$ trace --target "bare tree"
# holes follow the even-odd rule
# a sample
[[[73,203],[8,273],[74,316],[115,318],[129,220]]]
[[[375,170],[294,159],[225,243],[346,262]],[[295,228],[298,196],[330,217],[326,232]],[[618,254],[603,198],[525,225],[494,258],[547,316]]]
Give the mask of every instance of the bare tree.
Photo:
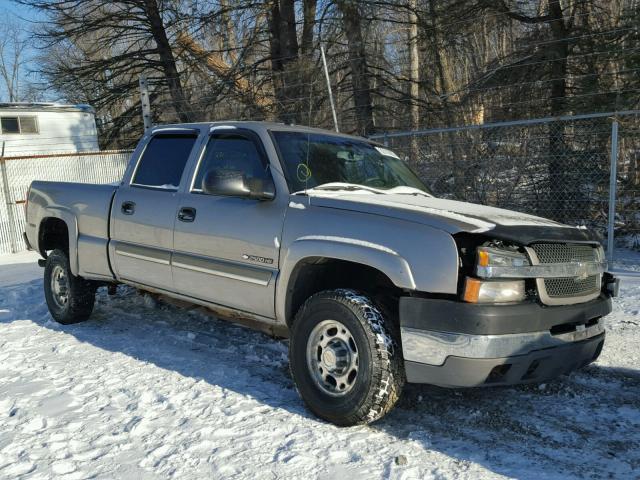
[[[41,74],[61,91],[94,105],[98,111],[98,118],[102,131],[111,137],[123,130],[139,123],[133,116],[139,108],[138,91],[138,79],[141,74],[149,76],[165,87],[168,95],[167,103],[178,121],[194,121],[196,117],[192,104],[184,92],[183,79],[173,48],[176,25],[180,20],[180,2],[151,0],[121,0],[110,2],[99,0],[18,0],[38,10],[47,18],[35,30],[35,37],[53,58],[42,58]]]
[[[420,63],[419,58],[418,17],[417,12],[418,4],[417,0],[409,0],[409,35],[410,59],[410,129],[417,130],[420,128],[420,106],[418,102],[419,97]],[[417,162],[419,158],[419,140],[417,136],[413,136],[411,140],[411,157],[413,162]]]
[[[23,77],[26,60],[26,51],[28,44],[28,39],[24,31],[12,20],[7,20],[0,28],[0,76],[9,102],[16,102],[26,99],[26,95],[28,91]],[[6,19],[7,14],[5,11],[4,15]]]
[[[163,0],[15,0],[36,7],[47,17],[36,33],[43,56],[39,62],[45,81],[65,98],[91,103],[97,108],[102,133],[112,137],[139,128],[138,75],[148,76],[156,122],[230,118],[265,118],[330,127],[331,113],[318,50],[320,35],[326,48],[330,77],[343,130],[366,135],[380,130],[425,128],[569,113],[595,106],[611,109],[637,105],[637,30],[637,0],[625,0],[379,0],[201,0],[194,2]],[[592,92],[609,88],[617,94],[597,96],[598,104],[590,100]],[[561,134],[550,145],[550,151],[563,151]],[[412,158],[417,158],[418,144],[412,142]],[[607,56],[588,53],[606,51]]]
[[[364,39],[362,20],[362,7],[359,2],[352,0],[336,0],[336,4],[341,14],[344,34],[347,39],[348,54],[352,89],[355,108],[356,126],[357,133],[361,135],[368,135],[374,131],[373,111],[372,102],[370,80],[367,63],[367,51]]]

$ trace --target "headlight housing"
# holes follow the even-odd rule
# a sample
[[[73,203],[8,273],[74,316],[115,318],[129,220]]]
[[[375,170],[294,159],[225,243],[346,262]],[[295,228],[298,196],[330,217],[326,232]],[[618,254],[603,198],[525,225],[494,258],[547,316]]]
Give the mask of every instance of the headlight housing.
[[[524,301],[526,297],[525,280],[497,281],[485,281],[471,277],[467,277],[465,281],[463,300],[472,303],[507,303]]]
[[[522,269],[531,266],[528,256],[514,250],[485,246],[476,248],[476,260],[474,272],[478,278],[466,277],[462,300],[472,303],[509,303],[522,301],[526,299],[525,281],[521,278],[510,280],[518,275],[509,275],[509,273],[518,274]],[[505,271],[508,275],[506,280],[496,280],[504,276]]]
[[[476,267],[475,272],[477,276],[484,278],[489,278],[501,276],[500,273],[508,272],[512,270],[519,271],[517,270],[531,265],[527,256],[523,253],[512,250],[501,249],[492,247],[478,247],[476,253]]]
[[[477,250],[478,260],[478,264],[482,266],[510,266],[519,267],[531,264],[525,254],[512,250],[502,249],[491,247],[479,247]]]

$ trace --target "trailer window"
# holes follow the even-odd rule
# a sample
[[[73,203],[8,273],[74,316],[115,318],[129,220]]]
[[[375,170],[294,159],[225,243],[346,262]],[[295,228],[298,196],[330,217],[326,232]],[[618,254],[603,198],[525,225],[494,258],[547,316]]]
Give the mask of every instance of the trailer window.
[[[19,134],[20,132],[18,117],[2,117],[0,120],[0,124],[2,129],[2,133],[7,134]]]
[[[141,187],[164,189],[174,191],[178,188],[186,164],[198,136],[196,135],[163,134],[154,136],[150,141],[138,163],[131,185]]]
[[[20,129],[20,133],[25,134],[38,134],[38,129],[37,120],[35,116],[19,116]]]
[[[0,125],[2,133],[7,134],[37,134],[38,132],[37,118],[34,116],[21,116],[17,117],[0,117]]]

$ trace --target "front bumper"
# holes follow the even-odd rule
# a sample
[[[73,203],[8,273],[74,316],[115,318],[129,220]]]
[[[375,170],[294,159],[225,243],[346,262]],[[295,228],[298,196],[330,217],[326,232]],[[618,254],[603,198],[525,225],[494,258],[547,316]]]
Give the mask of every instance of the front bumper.
[[[447,300],[410,297],[402,297],[400,304],[401,337],[407,381],[417,383],[427,383],[450,387],[464,387],[544,381],[592,362],[600,354],[604,341],[604,323],[601,317],[611,312],[611,299],[603,293],[599,298],[583,304],[548,307],[535,303],[504,305],[477,305]]]
[[[404,362],[408,382],[425,383],[446,387],[465,387],[507,385],[545,381],[584,366],[597,359],[603,347],[605,334],[603,333],[587,340],[563,346],[533,351],[525,355],[500,358],[468,358],[449,356],[441,367],[408,361]]]

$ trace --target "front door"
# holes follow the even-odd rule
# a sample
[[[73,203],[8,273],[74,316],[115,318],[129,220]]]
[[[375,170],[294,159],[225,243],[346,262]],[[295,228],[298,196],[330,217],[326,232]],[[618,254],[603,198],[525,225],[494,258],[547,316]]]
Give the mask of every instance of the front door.
[[[176,214],[179,186],[184,169],[197,138],[195,134],[176,134],[166,133],[154,135],[143,152],[129,183],[118,188],[112,206],[111,252],[112,263],[118,279],[142,284],[168,290],[173,288],[171,265],[171,252],[173,248],[173,230]]]
[[[249,181],[270,175],[265,150],[258,135],[249,130],[236,129],[223,133],[212,133],[194,176],[191,187],[178,196],[178,212],[175,224],[173,264],[173,274],[175,287],[178,292],[217,304],[272,318],[274,317],[274,295],[279,253],[280,238],[286,207],[286,195],[277,194],[274,200],[266,201],[228,196],[208,195],[203,192],[201,186],[205,173],[211,169],[241,171]]]

